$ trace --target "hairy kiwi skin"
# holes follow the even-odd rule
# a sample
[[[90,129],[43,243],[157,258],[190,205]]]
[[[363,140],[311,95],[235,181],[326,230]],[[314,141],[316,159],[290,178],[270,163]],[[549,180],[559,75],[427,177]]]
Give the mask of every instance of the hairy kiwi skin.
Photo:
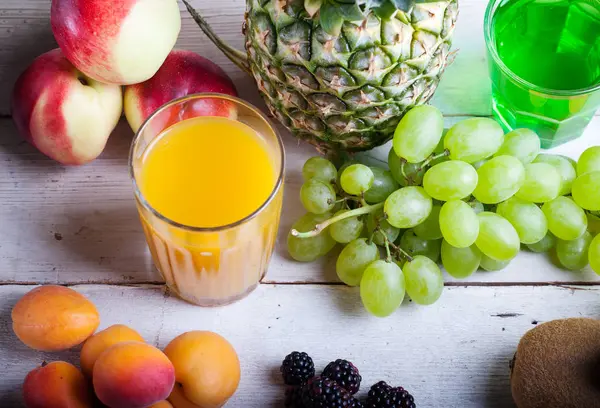
[[[511,366],[511,387],[513,398],[519,408],[600,408],[600,320],[573,318],[571,319],[555,320],[540,325],[526,333],[521,340]]]

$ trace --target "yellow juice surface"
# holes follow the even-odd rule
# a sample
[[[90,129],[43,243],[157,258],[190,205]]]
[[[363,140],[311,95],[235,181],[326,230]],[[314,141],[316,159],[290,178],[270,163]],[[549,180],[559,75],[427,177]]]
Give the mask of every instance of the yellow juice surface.
[[[199,117],[183,121],[171,127],[153,141],[144,154],[142,168],[139,179],[139,187],[143,196],[154,209],[167,218],[178,223],[195,227],[216,227],[228,225],[241,220],[251,214],[264,204],[272,192],[277,181],[277,173],[265,142],[258,133],[245,124],[221,117]]]

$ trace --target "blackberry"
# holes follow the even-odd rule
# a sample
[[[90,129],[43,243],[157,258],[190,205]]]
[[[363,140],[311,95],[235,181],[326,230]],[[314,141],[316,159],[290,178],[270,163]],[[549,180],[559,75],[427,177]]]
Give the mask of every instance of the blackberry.
[[[316,377],[308,381],[306,385],[302,387],[302,402],[306,408],[363,408],[363,405],[348,392],[332,380],[327,378],[320,377]]]
[[[368,396],[366,402],[366,408],[377,408],[384,407],[388,397],[388,393],[391,391],[392,387],[388,385],[385,381],[380,381],[372,386],[369,391]]]
[[[323,377],[331,379],[347,391],[352,395],[356,394],[359,390],[362,378],[359,373],[358,369],[350,362],[346,360],[339,359],[329,363],[324,370],[321,377]]]
[[[312,358],[307,353],[295,351],[285,357],[280,368],[285,385],[300,386],[315,375],[314,364]]]
[[[381,381],[372,386],[369,392],[365,408],[416,408],[413,396],[402,387],[393,388],[383,381]]]
[[[292,408],[306,408],[302,402],[302,386],[287,386],[285,393],[285,407]]]

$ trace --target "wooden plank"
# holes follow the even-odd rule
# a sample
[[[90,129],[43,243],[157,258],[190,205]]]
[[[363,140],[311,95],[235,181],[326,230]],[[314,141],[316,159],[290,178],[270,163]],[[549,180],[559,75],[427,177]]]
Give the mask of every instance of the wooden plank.
[[[455,34],[455,48],[460,50],[455,62],[447,71],[434,101],[439,106],[448,114],[463,115],[486,115],[491,113],[490,91],[483,36],[483,18],[487,0],[461,0],[460,5],[461,11]],[[49,18],[50,0],[4,0],[0,12],[0,89],[6,90],[0,93],[0,115],[9,114],[9,93],[17,77],[30,63],[35,57],[56,46],[50,27]],[[198,52],[220,65],[231,75],[239,89],[242,96],[254,102],[258,101],[254,83],[221,54],[196,25],[180,3],[182,11],[182,30],[177,47]],[[191,3],[201,11],[219,35],[233,46],[242,49],[243,43],[241,28],[245,6],[244,0],[222,0],[218,2],[195,0]]]
[[[127,164],[127,155],[132,135],[125,122],[120,124],[101,157],[89,165],[78,167],[63,167],[46,158],[18,137],[11,120],[0,120],[0,172],[5,175],[0,180],[0,254],[0,282],[81,283],[125,283],[156,282],[162,280],[155,271],[148,253],[135,208]],[[311,146],[297,141],[285,132],[284,138],[287,149],[287,177],[285,187],[284,209],[278,242],[265,282],[277,283],[302,282],[338,282],[335,272],[335,253],[315,263],[299,263],[291,261],[286,250],[286,235],[292,224],[304,211],[297,196],[302,183],[301,168],[305,160],[315,153]],[[470,283],[493,282],[571,282],[600,281],[600,277],[589,270],[582,272],[568,272],[554,266],[542,255],[523,252],[506,270],[492,273],[478,273],[465,281]],[[600,118],[596,118],[584,137],[554,150],[575,157],[593,142],[600,131]],[[384,146],[365,154],[372,160],[385,160],[390,146]],[[447,120],[448,126],[462,118],[454,117]]]
[[[407,302],[390,318],[378,319],[365,314],[356,289],[328,286],[262,285],[250,297],[236,304],[221,308],[199,308],[164,295],[162,287],[81,286],[76,289],[88,296],[97,306],[101,315],[101,328],[118,323],[129,325],[139,331],[149,343],[163,347],[176,336],[189,330],[210,330],[218,332],[230,340],[240,355],[243,375],[239,390],[227,407],[282,407],[283,389],[277,369],[284,356],[292,350],[304,350],[312,355],[319,371],[332,359],[346,358],[354,362],[363,376],[362,397],[372,383],[382,380],[406,387],[415,396],[418,407],[508,408],[513,406],[510,395],[508,362],[512,357],[520,337],[539,322],[568,317],[597,317],[600,289],[573,287],[447,288],[439,302],[430,307],[421,307]],[[78,363],[77,350],[53,354],[39,353],[29,349],[14,336],[10,322],[10,310],[20,296],[32,288],[28,286],[0,286],[0,343],[4,345],[1,359],[0,406],[14,408],[22,406],[20,386],[27,372],[44,361],[65,360]]]

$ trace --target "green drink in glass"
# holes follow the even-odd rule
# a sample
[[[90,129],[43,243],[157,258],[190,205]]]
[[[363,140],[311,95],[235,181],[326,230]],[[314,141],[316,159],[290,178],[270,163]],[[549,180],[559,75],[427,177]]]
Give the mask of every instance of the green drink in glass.
[[[507,130],[523,127],[529,128],[537,132],[544,148],[556,146],[580,136],[600,106],[600,0],[492,0],[487,9],[485,23],[485,35],[489,56],[494,114]]]

